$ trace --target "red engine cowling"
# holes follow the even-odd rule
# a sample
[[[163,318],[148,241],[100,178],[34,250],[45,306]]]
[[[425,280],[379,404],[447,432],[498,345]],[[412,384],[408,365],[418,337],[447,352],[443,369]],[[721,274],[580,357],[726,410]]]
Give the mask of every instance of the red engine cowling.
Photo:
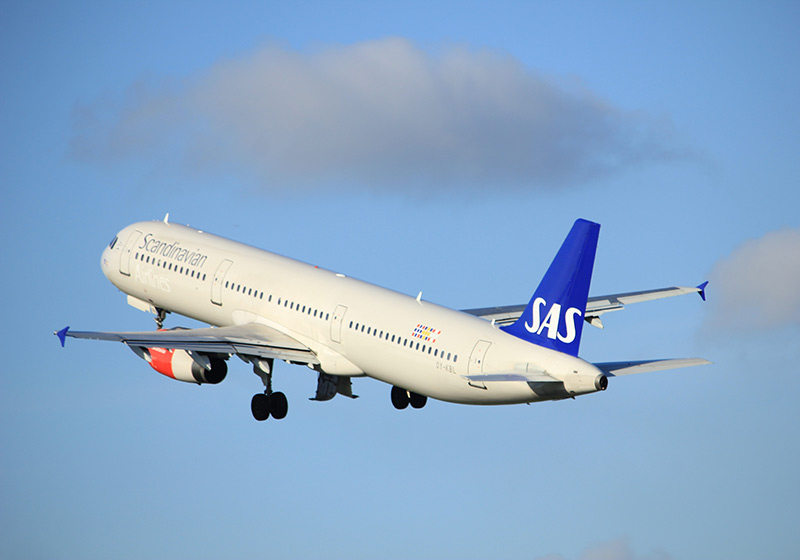
[[[211,356],[206,356],[211,366],[210,370],[202,366],[190,356],[188,352],[179,349],[175,350],[162,348],[146,348],[145,357],[152,368],[164,375],[180,381],[201,384],[215,384],[221,382],[227,375],[227,365],[224,360]]]

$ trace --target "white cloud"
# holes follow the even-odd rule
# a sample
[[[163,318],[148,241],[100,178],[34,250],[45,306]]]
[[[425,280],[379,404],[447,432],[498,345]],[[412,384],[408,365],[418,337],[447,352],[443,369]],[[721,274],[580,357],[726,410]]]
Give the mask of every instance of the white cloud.
[[[748,241],[739,247],[729,256],[716,264],[710,275],[712,290],[708,291],[712,305],[711,321],[720,326],[735,330],[769,329],[792,325],[800,325],[800,227],[771,232],[758,239]]]
[[[634,553],[627,538],[621,538],[605,542],[595,544],[589,547],[579,556],[577,560],[670,560],[670,556],[662,551],[657,551],[652,554],[642,555]],[[567,557],[556,554],[547,555],[536,560],[567,560]]]
[[[433,55],[398,37],[344,46],[329,46],[307,54],[271,44],[241,58],[221,61],[197,75],[172,84],[134,84],[123,99],[99,100],[76,109],[72,154],[79,158],[104,162],[135,160],[176,167],[187,173],[228,172],[253,176],[266,187],[325,185],[339,180],[370,188],[393,188],[398,186],[553,187],[574,184],[639,164],[683,156],[671,143],[668,125],[615,107],[583,87],[569,87],[535,73],[510,56],[496,52],[449,45]]]

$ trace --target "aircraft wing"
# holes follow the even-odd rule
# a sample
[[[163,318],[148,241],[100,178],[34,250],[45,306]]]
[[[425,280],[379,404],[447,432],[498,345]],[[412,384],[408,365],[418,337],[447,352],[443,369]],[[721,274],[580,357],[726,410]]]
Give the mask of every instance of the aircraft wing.
[[[252,323],[243,325],[214,328],[178,329],[138,332],[109,332],[71,331],[68,327],[55,333],[64,345],[66,337],[121,342],[132,348],[165,348],[208,353],[227,354],[235,354],[247,357],[266,359],[273,358],[303,364],[319,364],[317,357],[309,348],[293,338],[265,325]]]
[[[705,282],[697,287],[673,287],[592,297],[588,298],[584,319],[597,328],[604,328],[599,316],[607,312],[621,310],[628,304],[659,299],[692,293],[698,293],[705,301],[705,288],[709,282]],[[462,311],[493,322],[498,325],[507,325],[515,322],[525,310],[526,305],[519,305],[492,307],[462,310]]]

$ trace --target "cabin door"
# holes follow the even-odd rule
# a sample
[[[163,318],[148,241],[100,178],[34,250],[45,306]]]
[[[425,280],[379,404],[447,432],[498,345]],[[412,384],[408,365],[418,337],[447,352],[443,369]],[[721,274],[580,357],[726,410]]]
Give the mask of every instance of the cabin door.
[[[123,248],[122,253],[120,256],[119,267],[120,273],[127,276],[130,276],[130,272],[133,249],[142,232],[138,230],[134,230],[128,237]]]
[[[221,306],[222,302],[221,296],[224,279],[228,271],[232,264],[232,261],[225,259],[219,265],[214,275],[211,288],[211,299],[212,303]]]
[[[491,342],[483,340],[479,340],[476,344],[470,356],[468,367],[468,375],[479,375],[483,372],[485,356],[491,344]],[[486,387],[484,381],[471,380],[469,383],[474,386],[485,389]]]

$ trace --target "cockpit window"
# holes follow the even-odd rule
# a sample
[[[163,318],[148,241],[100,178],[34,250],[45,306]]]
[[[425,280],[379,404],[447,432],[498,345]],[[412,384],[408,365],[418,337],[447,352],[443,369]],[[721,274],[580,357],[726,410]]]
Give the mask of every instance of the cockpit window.
[[[119,237],[115,236],[109,245],[109,248],[113,249],[115,246],[118,240],[118,238]]]

